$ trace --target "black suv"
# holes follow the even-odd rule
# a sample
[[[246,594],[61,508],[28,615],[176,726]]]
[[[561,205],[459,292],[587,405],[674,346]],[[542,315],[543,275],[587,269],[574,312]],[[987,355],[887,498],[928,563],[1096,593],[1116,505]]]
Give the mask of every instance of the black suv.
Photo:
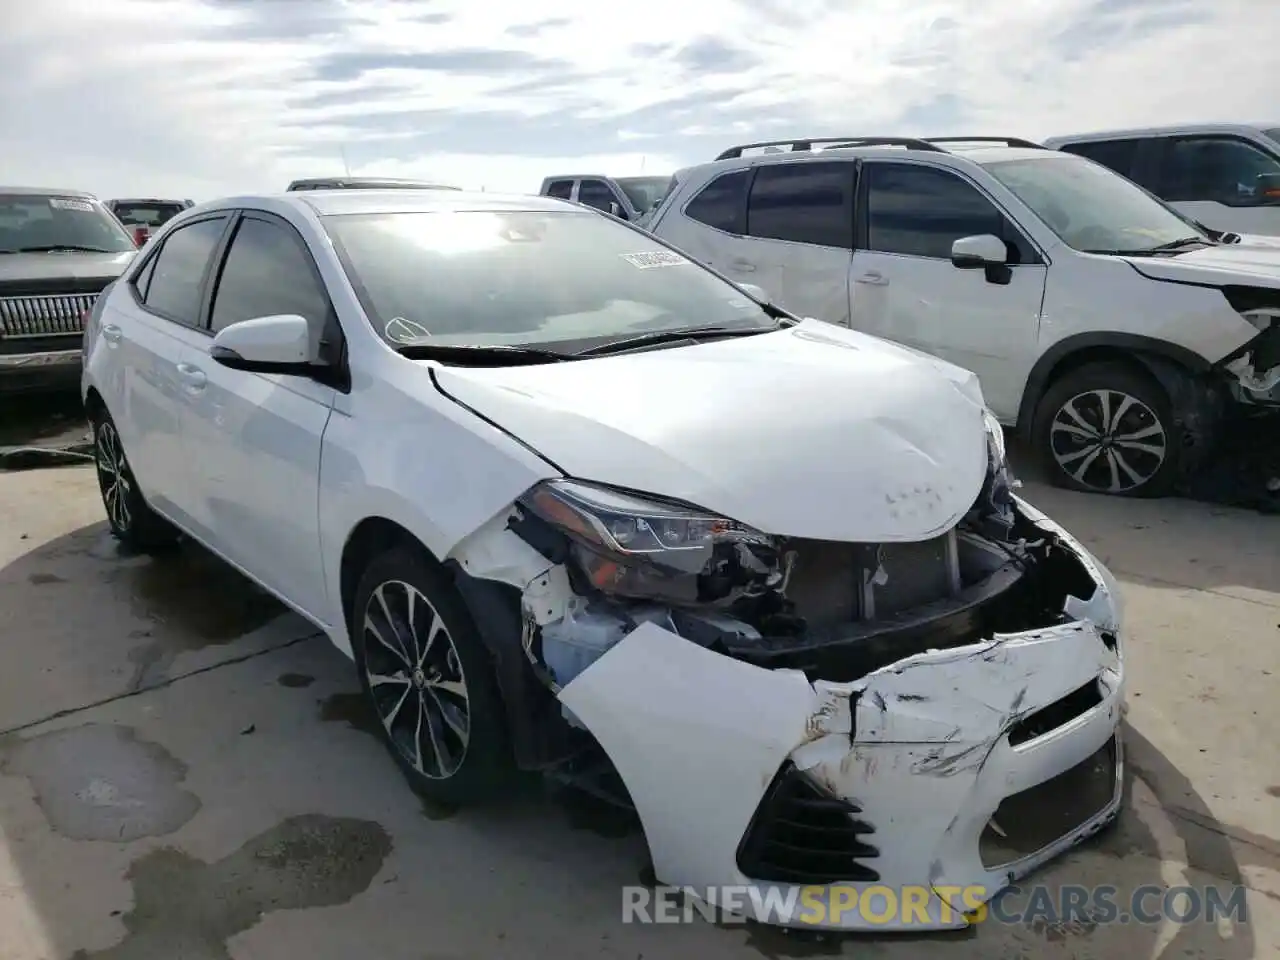
[[[95,197],[82,191],[8,187],[0,186],[0,392],[37,388],[70,387],[79,381],[84,318],[103,289],[116,279],[136,254],[136,245],[118,219]]]

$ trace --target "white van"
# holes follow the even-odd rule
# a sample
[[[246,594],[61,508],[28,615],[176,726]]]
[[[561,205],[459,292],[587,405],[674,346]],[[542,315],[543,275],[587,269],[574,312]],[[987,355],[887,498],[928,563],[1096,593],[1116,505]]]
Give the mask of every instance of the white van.
[[[1215,230],[1243,234],[1280,235],[1280,122],[1253,124],[1205,124],[1107,131],[1052,137],[1045,141],[1047,147],[1084,156],[1112,169],[1142,185],[1190,217]]]

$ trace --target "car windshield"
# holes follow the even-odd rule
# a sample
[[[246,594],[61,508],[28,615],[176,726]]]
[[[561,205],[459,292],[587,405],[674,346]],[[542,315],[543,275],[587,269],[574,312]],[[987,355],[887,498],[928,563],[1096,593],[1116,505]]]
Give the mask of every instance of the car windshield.
[[[636,210],[642,213],[649,211],[664,198],[673,181],[671,176],[663,177],[629,177],[617,178],[616,182],[626,195]]]
[[[1064,152],[1051,157],[984,163],[985,169],[1032,210],[1071,248],[1088,252],[1145,253],[1188,238],[1207,239],[1205,235],[1126,178],[1097,163]]]
[[[128,225],[156,227],[161,226],[184,209],[183,205],[178,203],[145,203],[124,202],[113,204],[113,209],[119,219]]]
[[[35,194],[0,194],[0,253],[11,253],[29,250],[85,249],[111,253],[135,250],[135,243],[117,220],[98,201],[83,197]]]
[[[744,331],[773,329],[776,321],[734,285],[638,231],[594,212],[467,211],[332,215],[322,221],[373,326],[391,346],[428,342],[433,345],[530,346],[564,352],[636,335],[693,328],[721,327]]]

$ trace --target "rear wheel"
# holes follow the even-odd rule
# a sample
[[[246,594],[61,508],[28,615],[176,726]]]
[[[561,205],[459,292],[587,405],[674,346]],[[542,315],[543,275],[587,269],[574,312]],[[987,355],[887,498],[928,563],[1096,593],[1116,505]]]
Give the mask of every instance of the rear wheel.
[[[179,540],[179,531],[148,507],[140,491],[113,420],[104,408],[98,407],[91,415],[94,437],[95,465],[101,494],[111,533],[125,545],[143,552],[170,547]]]
[[[418,551],[398,546],[372,559],[356,588],[350,625],[353,652],[361,685],[382,727],[384,742],[413,788],[428,799],[454,804],[479,802],[497,795],[512,771],[504,711],[489,656],[463,602],[443,571]]]
[[[1051,385],[1039,404],[1035,427],[1035,445],[1049,473],[1050,482],[1063,488],[1128,497],[1158,497],[1168,493],[1176,481],[1180,454],[1170,401],[1164,388],[1149,374],[1123,362],[1089,364],[1070,372]]]

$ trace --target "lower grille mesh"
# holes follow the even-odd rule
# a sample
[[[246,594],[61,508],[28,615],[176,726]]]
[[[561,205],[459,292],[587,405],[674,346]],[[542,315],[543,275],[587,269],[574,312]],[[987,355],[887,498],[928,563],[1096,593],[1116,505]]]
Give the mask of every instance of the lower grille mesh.
[[[826,884],[844,881],[873,882],[879,879],[879,872],[860,861],[877,859],[880,851],[863,839],[875,833],[872,825],[860,819],[861,809],[853,803],[839,799],[821,790],[789,762],[779,773],[762,801],[738,850],[738,866],[743,874],[753,880],[809,884]]]

